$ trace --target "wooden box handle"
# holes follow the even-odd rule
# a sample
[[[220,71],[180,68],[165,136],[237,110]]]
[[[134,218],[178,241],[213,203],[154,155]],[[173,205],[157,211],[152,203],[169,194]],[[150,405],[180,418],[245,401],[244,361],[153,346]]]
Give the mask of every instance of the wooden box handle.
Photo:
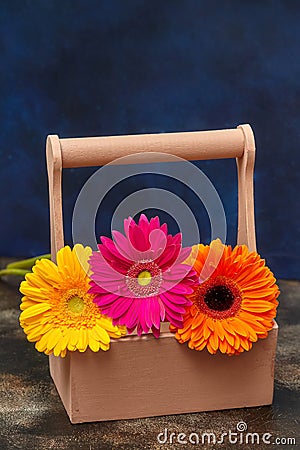
[[[55,256],[58,250],[64,246],[63,220],[62,209],[62,168],[70,168],[90,166],[101,166],[113,161],[118,158],[142,152],[158,152],[165,155],[171,154],[189,160],[201,160],[231,158],[236,158],[238,174],[238,222],[237,243],[247,245],[251,251],[256,251],[256,246],[254,212],[253,177],[255,157],[255,143],[251,126],[247,125],[240,125],[235,129],[174,133],[152,134],[119,136],[61,139],[56,135],[47,136],[46,150],[49,185],[51,247],[52,259],[55,260]]]

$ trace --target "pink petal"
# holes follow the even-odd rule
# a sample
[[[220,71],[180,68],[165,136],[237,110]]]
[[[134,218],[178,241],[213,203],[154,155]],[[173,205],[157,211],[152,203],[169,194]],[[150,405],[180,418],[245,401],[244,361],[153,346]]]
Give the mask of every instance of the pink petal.
[[[173,303],[180,305],[184,305],[183,304],[187,305],[191,305],[192,303],[192,301],[186,297],[176,293],[166,292],[165,291],[164,296],[170,301]]]
[[[172,243],[175,245],[180,245],[181,247],[182,239],[182,235],[181,233],[177,233],[176,235],[172,237],[173,241]]]
[[[164,282],[160,288],[160,293],[167,295],[167,294],[174,297],[176,296],[177,302],[181,304],[186,303],[187,301],[186,295],[192,294],[195,290],[193,288],[183,284],[184,283],[178,284],[173,284],[173,285]]]
[[[136,250],[140,252],[144,252],[150,249],[150,244],[147,236],[141,227],[140,227],[136,225],[134,227],[130,227],[129,230],[129,239],[131,243],[135,249]]]
[[[161,287],[161,292],[169,291],[173,293],[176,293],[182,295],[186,295],[191,294],[195,291],[194,290],[191,286],[184,285],[184,279],[183,282],[180,282],[177,284],[173,282],[163,282],[162,286]]]
[[[100,251],[98,252],[93,252],[89,259],[90,266],[92,271],[101,271],[106,273],[107,274],[114,274],[115,277],[118,277],[123,276],[120,272],[113,269],[110,263],[105,258]],[[102,251],[106,249],[102,248]],[[120,264],[123,264],[122,260]]]
[[[137,326],[137,332],[138,336],[141,336],[143,332],[143,329],[140,323],[138,323]]]
[[[182,320],[178,320],[173,317],[169,314],[167,312],[166,316],[166,320],[176,327],[180,329],[183,328],[183,322]]]
[[[121,282],[125,280],[125,275],[117,271],[107,264],[99,263],[100,264],[91,263],[90,265],[92,274],[90,275],[92,279],[98,278],[98,279],[117,281]]]
[[[124,275],[127,275],[129,269],[132,264],[127,266],[128,265],[122,264],[120,260],[116,261],[110,261],[110,264],[111,268],[115,270]]]
[[[129,291],[128,292],[127,286],[119,284],[119,283],[114,284],[110,283],[112,282],[106,283],[102,281],[100,286],[98,285],[99,286],[99,290],[93,289],[93,293],[97,293],[102,294],[111,293],[118,297],[124,297],[129,298],[132,296]]]
[[[165,316],[166,312],[165,307],[162,300],[161,300],[159,296],[157,298],[160,309],[160,317],[163,322],[165,320]]]
[[[99,293],[106,294],[107,292],[107,291],[96,283],[92,281],[89,282],[91,283],[89,283],[91,287],[90,288],[88,291],[88,293],[94,294],[95,293]]]
[[[129,215],[128,219],[124,219],[124,229],[126,237],[129,239],[129,229],[131,222],[134,222],[133,218],[130,216]]]
[[[177,249],[176,250],[176,246],[172,245],[167,247],[166,247],[162,254],[155,260],[156,264],[158,264],[161,269],[163,270],[171,266],[172,265],[170,262],[172,259]]]
[[[116,247],[121,254],[127,259],[131,260],[132,261],[136,261],[136,254],[137,254],[129,240],[118,231],[114,230],[112,231],[113,239],[114,237]]]
[[[149,298],[150,308],[150,312],[151,320],[155,328],[156,327],[158,330],[160,327],[160,306],[157,297],[151,297]]]
[[[160,228],[160,224],[159,217],[157,216],[155,217],[150,219],[149,228],[149,234],[152,232],[150,231]]]
[[[184,265],[183,264],[177,265],[178,264],[174,265],[169,269],[164,272],[163,273],[163,279],[169,281],[178,281],[176,282],[183,280],[189,274],[190,270],[190,266]]]
[[[187,248],[182,248],[176,260],[176,264],[180,264],[181,263],[187,259],[191,252],[191,247],[185,247]]]
[[[178,315],[183,314],[186,312],[186,308],[183,306],[175,303],[171,301],[172,300],[168,297],[164,296],[164,294],[161,294],[160,296],[166,308],[166,313],[170,312],[171,310],[174,314]]]
[[[128,334],[132,334],[136,327],[136,325],[130,328],[128,326],[127,329]]]
[[[149,328],[146,323],[146,317],[145,319],[147,306],[145,299],[142,299],[140,304],[139,315],[139,323],[145,333],[147,333],[149,332]]]
[[[111,293],[106,293],[108,294],[104,294],[98,295],[96,296],[93,301],[101,308],[106,307],[106,308],[113,303],[117,301],[120,297],[117,296]]]
[[[121,254],[116,247],[114,242],[110,239],[106,237],[102,236],[101,235],[102,246],[101,246],[103,249],[103,245],[106,249],[106,250],[110,252],[113,258],[110,259],[113,259],[122,260],[126,265],[130,265],[132,262]],[[101,251],[100,247],[99,250]]]
[[[175,314],[177,313],[173,311],[168,309],[166,312],[166,320],[170,322],[172,324],[178,327],[178,328],[182,328],[183,326],[183,322],[182,315],[178,314]]]
[[[145,320],[146,324],[150,329],[153,324],[151,316],[151,310],[152,304],[150,298],[148,298],[144,300],[145,307],[144,310]]]
[[[149,234],[149,223],[148,219],[145,214],[141,214],[138,225],[141,229],[148,240]]]
[[[152,332],[155,338],[159,338],[160,334],[160,327],[156,328],[154,325],[152,328]]]
[[[167,235],[168,231],[167,224],[165,223],[159,228],[165,233],[163,234]]]
[[[151,231],[149,235],[149,240],[151,244],[151,259],[155,259],[162,255],[165,249],[167,244],[167,240],[166,236],[160,229],[156,229],[156,230]]]
[[[127,328],[133,328],[133,330],[136,326],[138,321],[138,303],[136,299],[133,299],[133,301],[129,310],[123,315],[122,319]]]
[[[122,323],[124,314],[128,311],[131,306],[133,299],[131,298],[119,298],[118,300],[113,303],[108,312],[109,316],[116,319],[117,317]]]

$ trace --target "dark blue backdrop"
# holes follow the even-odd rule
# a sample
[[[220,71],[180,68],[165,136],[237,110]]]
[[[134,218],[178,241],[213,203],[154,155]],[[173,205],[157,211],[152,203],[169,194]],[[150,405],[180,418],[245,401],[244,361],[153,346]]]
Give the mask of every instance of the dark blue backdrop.
[[[44,150],[45,136],[52,133],[65,137],[231,128],[240,123],[250,123],[255,131],[257,147],[255,194],[258,248],[278,277],[298,278],[300,262],[299,217],[299,159],[300,111],[299,106],[300,84],[300,4],[296,1],[170,1],[123,0],[81,1],[53,0],[48,2],[7,0],[1,2],[1,81],[0,85],[1,119],[1,213],[0,228],[1,238],[0,255],[34,255],[49,251],[49,218]],[[222,198],[229,223],[228,242],[234,243],[236,223],[236,177],[234,161],[219,161],[198,164],[214,182]],[[67,171],[64,186],[66,224],[70,224],[73,202],[80,187],[92,170]],[[108,211],[120,201],[120,192],[114,192],[102,207],[102,211]],[[140,181],[139,188],[150,185],[169,186],[165,181],[146,178]],[[109,233],[109,216],[105,215],[96,233]],[[121,190],[124,195],[133,190],[132,182]],[[196,201],[190,194],[191,207],[198,212]],[[204,240],[209,241],[209,230],[204,233]],[[70,241],[70,225],[65,228]]]

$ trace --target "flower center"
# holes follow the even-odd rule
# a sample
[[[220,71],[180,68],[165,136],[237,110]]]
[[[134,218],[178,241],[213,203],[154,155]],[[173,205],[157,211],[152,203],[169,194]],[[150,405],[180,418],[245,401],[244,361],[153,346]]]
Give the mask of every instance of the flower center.
[[[140,272],[137,277],[139,285],[144,286],[146,286],[151,283],[151,279],[152,279],[151,273],[147,270],[144,270]]]
[[[209,308],[216,311],[224,311],[230,309],[234,302],[234,296],[231,290],[227,286],[223,285],[217,285],[207,290],[206,294],[204,296],[204,301]]]
[[[143,260],[138,262],[131,266],[127,273],[126,278],[126,283],[128,288],[133,296],[142,298],[154,296],[158,294],[160,287],[162,283],[162,272],[158,265],[154,261],[150,260]]]
[[[84,301],[81,297],[75,296],[74,296],[70,298],[67,303],[68,309],[74,314],[81,314],[85,306],[85,302]]]
[[[194,303],[198,310],[208,316],[219,320],[235,316],[240,309],[242,300],[242,294],[237,284],[232,280],[223,276],[218,276],[213,278],[210,278],[201,284],[195,292]]]
[[[76,282],[77,286],[75,287],[62,286],[62,289],[58,290],[53,298],[52,306],[53,318],[51,321],[55,326],[62,327],[70,327],[78,329],[82,327],[90,327],[94,326],[98,318],[102,316],[100,309],[94,302],[94,295],[88,293],[89,285],[87,280],[83,284],[80,280]]]

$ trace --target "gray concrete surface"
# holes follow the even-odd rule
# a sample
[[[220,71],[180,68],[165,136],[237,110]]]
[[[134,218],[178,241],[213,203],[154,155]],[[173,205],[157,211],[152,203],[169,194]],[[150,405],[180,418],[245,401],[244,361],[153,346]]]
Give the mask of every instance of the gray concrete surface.
[[[278,317],[279,335],[275,373],[275,392],[273,405],[263,407],[180,415],[121,421],[72,425],[69,421],[49,374],[47,357],[36,352],[32,344],[28,343],[18,323],[20,295],[18,291],[19,279],[5,278],[0,281],[0,424],[1,428],[0,449],[68,449],[105,450],[120,449],[129,450],[184,449],[196,448],[207,449],[268,449],[272,448],[285,449],[300,449],[299,416],[300,407],[299,400],[300,379],[299,358],[300,301],[300,281],[280,281],[281,294]],[[215,433],[218,440],[224,432],[236,432],[236,425],[241,422],[247,423],[248,433],[258,433],[260,442],[252,444],[245,442],[246,432],[242,433],[243,443],[233,443],[235,436],[231,436],[231,444],[228,436],[224,436],[224,443],[209,444],[206,437],[203,445],[201,441],[203,432]],[[157,435],[168,430],[168,442],[159,444]],[[197,433],[200,440],[199,445],[189,442],[189,437],[194,443],[197,438],[189,433]],[[8,260],[1,258],[0,267],[4,267]],[[288,437],[296,439],[296,443],[287,442]],[[272,436],[265,435],[265,444],[262,439],[264,433],[268,433]],[[188,442],[185,444],[176,441],[180,439]],[[187,436],[179,436],[181,432]],[[241,439],[240,432],[237,439]]]

